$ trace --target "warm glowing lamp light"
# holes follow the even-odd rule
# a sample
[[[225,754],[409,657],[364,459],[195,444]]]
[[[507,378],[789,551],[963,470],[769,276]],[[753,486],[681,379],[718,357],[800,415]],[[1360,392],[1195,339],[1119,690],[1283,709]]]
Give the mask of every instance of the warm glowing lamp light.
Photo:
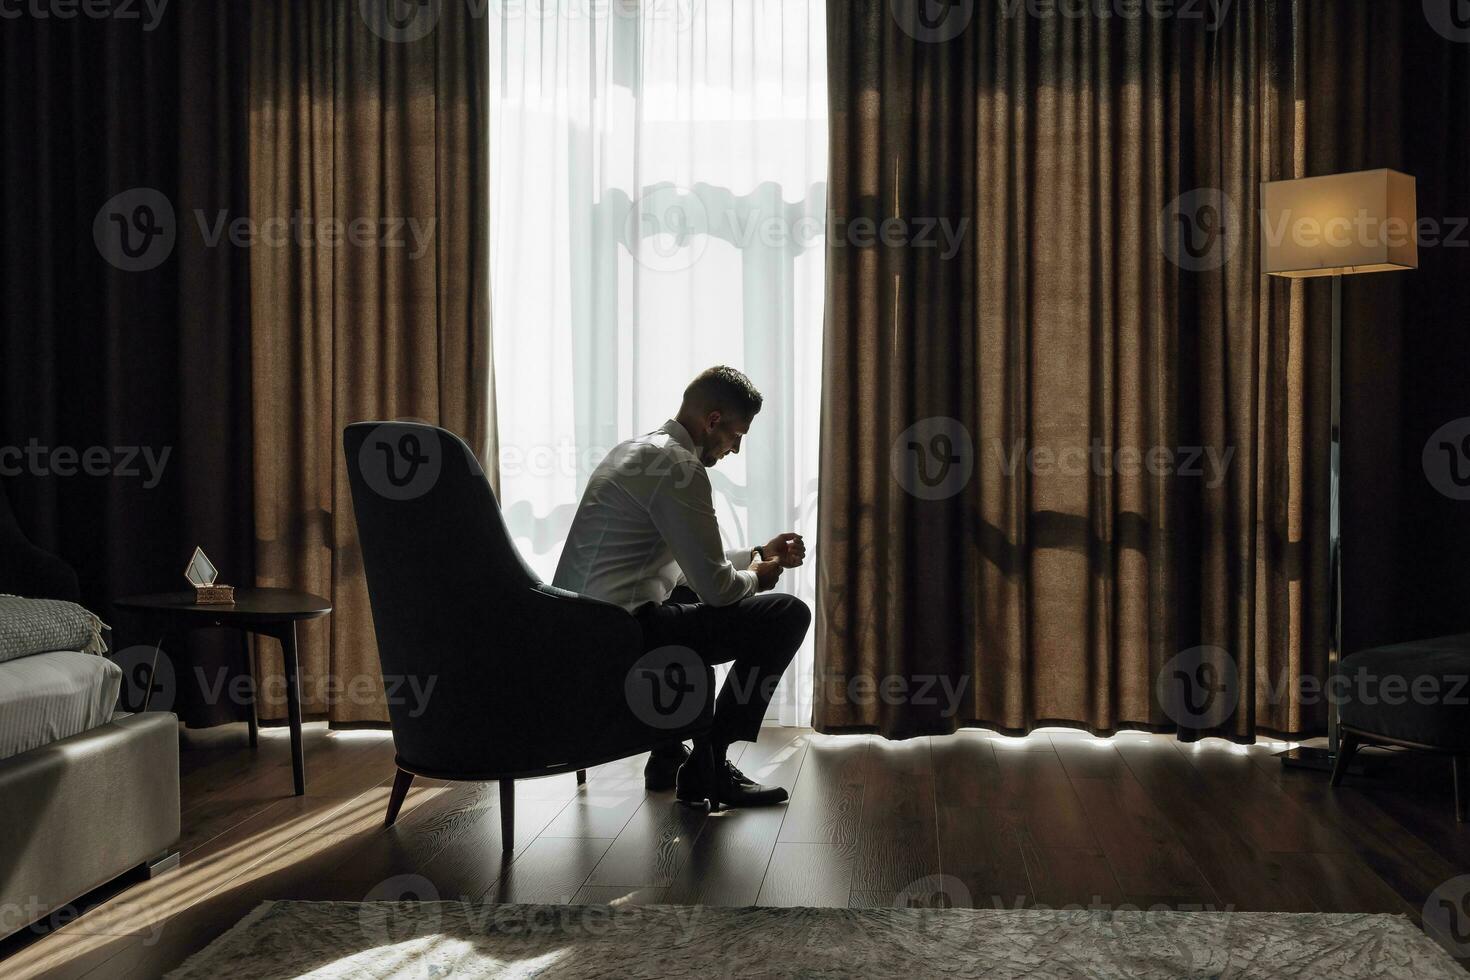
[[[1416,179],[1393,170],[1383,169],[1262,184],[1262,226],[1264,271],[1269,275],[1303,278],[1413,269],[1418,267]]]

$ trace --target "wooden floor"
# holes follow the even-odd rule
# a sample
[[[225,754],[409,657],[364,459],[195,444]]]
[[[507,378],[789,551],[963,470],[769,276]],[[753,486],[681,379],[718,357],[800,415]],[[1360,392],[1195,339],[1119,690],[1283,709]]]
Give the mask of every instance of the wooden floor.
[[[704,815],[677,805],[670,794],[644,794],[639,757],[595,769],[581,788],[571,775],[518,783],[516,849],[503,859],[497,786],[417,782],[395,829],[380,826],[393,770],[391,741],[381,733],[327,731],[320,725],[307,728],[308,795],[292,798],[288,744],[283,731],[263,731],[259,750],[247,750],[242,726],[186,735],[184,752],[182,868],[158,879],[104,888],[79,919],[0,943],[0,976],[156,977],[203,947],[264,899],[465,898],[504,902],[858,906],[943,903],[1005,909],[1021,906],[1158,907],[1251,911],[1397,912],[1414,918],[1437,885],[1470,871],[1470,830],[1452,820],[1448,762],[1394,753],[1381,774],[1331,791],[1321,774],[1283,770],[1271,754],[1281,745],[1233,746],[1215,740],[1186,747],[1165,736],[1127,735],[1108,740],[1054,731],[1016,740],[979,732],[894,743],[866,737],[828,737],[797,729],[768,728],[737,760],[749,775],[793,789],[788,807]]]

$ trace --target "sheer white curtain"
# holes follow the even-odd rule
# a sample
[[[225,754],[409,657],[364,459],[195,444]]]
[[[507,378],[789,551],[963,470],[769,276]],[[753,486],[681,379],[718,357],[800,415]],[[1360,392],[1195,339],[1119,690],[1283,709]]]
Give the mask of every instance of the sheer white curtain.
[[[530,565],[549,580],[589,473],[613,444],[656,427],[676,412],[686,382],[707,366],[727,362],[750,375],[767,400],[740,452],[710,471],[728,547],[758,544],[793,528],[815,545],[827,165],[826,40],[822,0],[505,0],[491,10],[491,244],[494,344],[502,490],[508,523]],[[810,635],[773,701],[772,717],[787,725],[809,724],[813,669]],[[814,602],[815,563],[784,574],[781,588]]]

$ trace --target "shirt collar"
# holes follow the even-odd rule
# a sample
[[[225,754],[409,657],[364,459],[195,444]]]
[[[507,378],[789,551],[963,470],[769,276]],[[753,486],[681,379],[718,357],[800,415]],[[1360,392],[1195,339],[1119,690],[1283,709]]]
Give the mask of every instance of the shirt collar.
[[[670,419],[662,426],[662,430],[666,432],[678,443],[698,459],[699,453],[690,434],[684,426],[676,420]]]

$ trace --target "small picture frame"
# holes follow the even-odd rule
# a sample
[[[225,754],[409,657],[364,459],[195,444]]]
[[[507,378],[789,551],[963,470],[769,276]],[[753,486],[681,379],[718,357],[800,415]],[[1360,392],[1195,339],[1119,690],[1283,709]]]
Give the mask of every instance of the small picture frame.
[[[196,548],[184,572],[186,578],[195,589],[197,604],[234,604],[234,586],[218,584],[218,570],[203,551],[201,546]]]

